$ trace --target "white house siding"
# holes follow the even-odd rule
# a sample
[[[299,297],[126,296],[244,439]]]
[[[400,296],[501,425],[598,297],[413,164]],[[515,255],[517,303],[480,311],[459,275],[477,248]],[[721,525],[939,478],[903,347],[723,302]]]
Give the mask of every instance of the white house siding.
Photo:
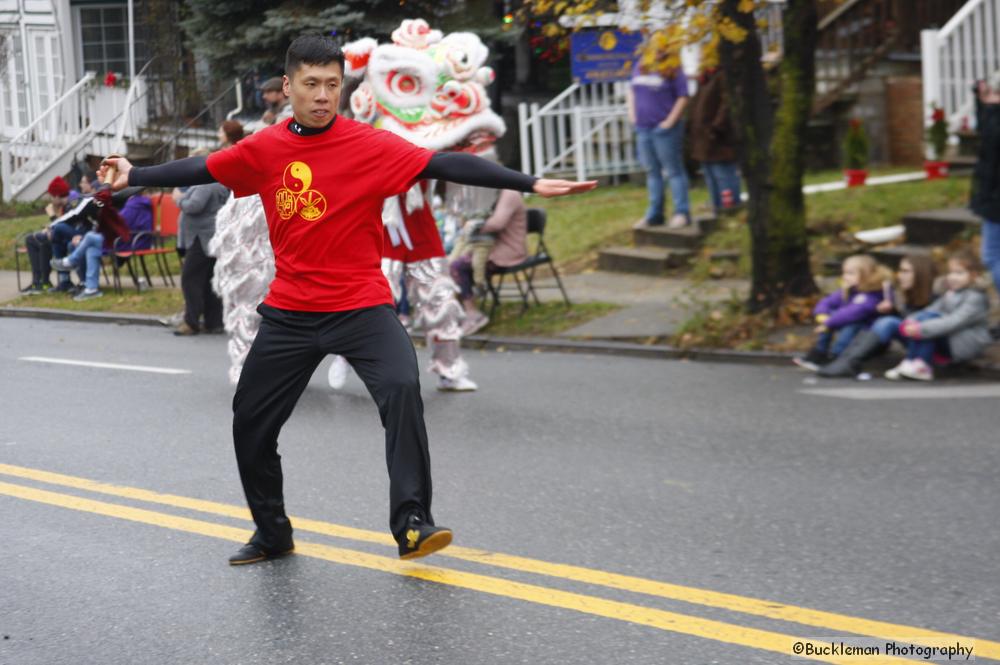
[[[72,56],[72,28],[67,0],[0,0],[0,32],[6,37],[7,59],[6,71],[0,75],[0,140],[9,140],[54,103],[76,80],[69,67]]]

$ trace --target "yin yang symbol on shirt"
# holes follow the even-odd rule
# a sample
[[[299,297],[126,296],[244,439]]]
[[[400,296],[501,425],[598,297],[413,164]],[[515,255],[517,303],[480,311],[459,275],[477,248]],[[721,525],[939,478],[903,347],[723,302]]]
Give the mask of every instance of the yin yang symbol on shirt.
[[[313,178],[312,170],[305,162],[295,161],[288,164],[284,170],[282,178],[282,186],[276,193],[276,205],[279,216],[285,221],[297,214],[307,221],[315,221],[321,218],[327,209],[327,202],[323,194],[316,190],[311,189]]]

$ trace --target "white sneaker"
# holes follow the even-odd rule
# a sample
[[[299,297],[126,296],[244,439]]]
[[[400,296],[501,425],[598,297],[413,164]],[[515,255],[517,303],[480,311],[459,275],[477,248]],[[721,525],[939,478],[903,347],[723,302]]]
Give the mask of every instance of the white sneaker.
[[[462,325],[462,336],[469,336],[479,331],[489,324],[490,318],[481,312],[474,315],[470,315]]]
[[[685,228],[691,224],[690,220],[687,215],[676,212],[669,221],[668,228],[675,229]]]
[[[918,358],[912,360],[907,367],[902,368],[900,371],[901,376],[909,379],[921,381],[932,381],[934,378],[934,370],[923,360]]]
[[[909,368],[911,361],[910,359],[904,359],[895,367],[885,372],[885,378],[894,381],[900,380],[904,377],[903,371]]]
[[[331,388],[335,390],[339,390],[345,385],[350,367],[349,363],[343,356],[335,355],[328,372],[328,382]]]
[[[89,290],[91,289],[85,289],[75,296],[74,295],[73,300],[78,302],[83,301],[89,300],[103,296],[103,292],[97,289]]]
[[[449,379],[442,376],[439,380],[437,387],[438,391],[455,392],[460,392],[475,391],[478,387],[476,383],[466,377],[462,377],[455,379]]]

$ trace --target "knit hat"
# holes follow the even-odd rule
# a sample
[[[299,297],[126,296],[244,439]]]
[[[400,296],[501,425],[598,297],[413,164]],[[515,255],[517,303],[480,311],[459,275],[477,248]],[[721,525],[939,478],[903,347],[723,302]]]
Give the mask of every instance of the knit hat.
[[[283,79],[280,77],[272,77],[261,84],[260,89],[262,92],[279,91],[283,91]]]
[[[66,197],[69,195],[70,189],[68,182],[61,176],[56,176],[48,185],[47,191],[50,196],[60,198]]]

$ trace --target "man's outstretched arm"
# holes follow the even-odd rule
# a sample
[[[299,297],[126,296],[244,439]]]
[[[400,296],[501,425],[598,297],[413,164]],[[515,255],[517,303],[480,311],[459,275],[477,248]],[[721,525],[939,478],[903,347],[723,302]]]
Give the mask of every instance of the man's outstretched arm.
[[[132,186],[171,187],[183,187],[216,182],[207,167],[207,157],[199,156],[172,161],[161,165],[146,167],[135,167],[124,157],[109,157],[103,160],[97,175],[102,181],[110,168],[116,169],[116,175],[111,187],[116,191]]]
[[[420,179],[438,179],[466,185],[535,193],[545,197],[558,196],[583,192],[594,189],[597,185],[597,181],[574,181],[550,179],[540,179],[502,166],[491,161],[466,153],[435,153],[419,176]]]

